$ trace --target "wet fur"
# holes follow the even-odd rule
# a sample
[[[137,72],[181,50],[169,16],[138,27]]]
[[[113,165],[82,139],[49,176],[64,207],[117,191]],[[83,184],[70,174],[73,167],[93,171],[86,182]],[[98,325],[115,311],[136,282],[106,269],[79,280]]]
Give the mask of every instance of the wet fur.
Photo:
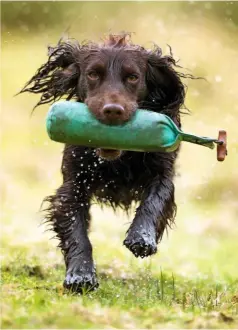
[[[49,204],[47,211],[47,220],[52,226],[59,240],[59,245],[64,255],[66,267],[65,287],[81,292],[83,286],[90,289],[98,286],[97,278],[92,256],[92,247],[88,237],[88,231],[90,224],[90,205],[95,197],[99,204],[108,204],[114,209],[119,207],[127,211],[131,208],[133,200],[140,203],[136,211],[135,216],[127,232],[124,244],[135,256],[146,257],[157,252],[157,244],[161,239],[166,228],[170,227],[174,220],[176,212],[176,206],[174,198],[174,166],[178,152],[168,153],[155,153],[123,152],[119,159],[108,161],[97,157],[96,150],[85,147],[68,145],[64,149],[62,165],[63,183],[55,194],[46,198]],[[128,41],[128,35],[124,34],[117,36],[110,35],[108,39],[101,44],[88,43],[81,45],[76,41],[72,40],[60,41],[56,47],[49,49],[49,59],[36,73],[26,85],[21,92],[39,93],[41,97],[37,105],[53,102],[64,97],[89,104],[90,109],[99,120],[103,120],[100,110],[101,106],[97,100],[112,99],[124,104],[126,109],[124,121],[128,120],[136,107],[143,108],[166,114],[172,118],[176,124],[180,126],[180,108],[184,105],[185,87],[180,79],[187,76],[176,71],[176,63],[172,55],[163,56],[160,48],[156,47],[149,51]],[[114,55],[121,56],[121,60],[129,54],[131,59],[142,69],[144,63],[144,71],[140,86],[130,91],[129,87],[120,85],[120,90],[114,89],[112,94],[100,86],[91,92],[85,79],[84,65],[101,55],[101,51],[106,58]],[[109,83],[119,87],[117,80]]]

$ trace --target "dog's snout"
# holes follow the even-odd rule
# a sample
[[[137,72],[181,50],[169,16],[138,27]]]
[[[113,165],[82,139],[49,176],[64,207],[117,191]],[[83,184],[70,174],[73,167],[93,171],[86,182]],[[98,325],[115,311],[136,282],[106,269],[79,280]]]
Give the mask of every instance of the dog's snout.
[[[119,104],[105,104],[102,110],[105,117],[106,118],[111,121],[119,121],[123,118],[125,110],[124,107]]]

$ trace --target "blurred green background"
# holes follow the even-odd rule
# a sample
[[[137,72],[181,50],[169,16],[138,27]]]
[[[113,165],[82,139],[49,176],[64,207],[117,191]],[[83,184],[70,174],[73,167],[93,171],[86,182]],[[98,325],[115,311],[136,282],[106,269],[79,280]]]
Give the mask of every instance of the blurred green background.
[[[2,53],[1,78],[2,83],[1,104],[1,151],[2,157],[0,177],[1,182],[3,267],[20,267],[24,264],[36,264],[47,272],[54,265],[62,264],[61,253],[55,248],[58,242],[49,239],[53,234],[45,231],[45,226],[39,226],[41,215],[38,211],[43,198],[54,191],[61,184],[60,167],[63,146],[50,141],[45,132],[45,118],[48,106],[39,107],[30,117],[32,108],[38,100],[37,96],[25,94],[13,97],[46,59],[47,45],[54,45],[62,35],[68,34],[80,41],[87,39],[97,41],[109,32],[127,31],[134,32],[133,41],[149,48],[156,42],[168,54],[168,43],[172,48],[175,57],[187,72],[207,79],[185,81],[188,87],[186,104],[192,113],[182,117],[184,131],[200,135],[216,137],[219,129],[224,128],[228,131],[229,154],[224,163],[216,162],[216,152],[191,144],[183,144],[177,165],[176,194],[178,212],[175,229],[164,236],[157,255],[146,260],[137,260],[122,245],[122,241],[133,215],[129,219],[119,212],[115,215],[108,209],[101,210],[94,206],[91,239],[94,245],[94,253],[99,271],[121,278],[132,277],[148,268],[155,278],[162,269],[169,274],[173,273],[186,281],[210,278],[211,283],[222,283],[224,290],[229,293],[229,285],[232,285],[232,292],[225,306],[232,314],[237,313],[237,305],[231,302],[237,289],[238,267],[238,225],[238,179],[238,132],[237,128],[238,106],[238,2],[144,2],[9,2],[1,2],[1,49]],[[4,284],[7,298],[4,306],[5,327],[33,327],[24,310],[18,308],[26,293],[13,302],[11,292],[19,292],[21,286],[11,270]],[[64,269],[61,265],[55,276],[55,282],[60,284],[64,275]],[[11,307],[18,311],[13,322]],[[120,321],[121,326],[126,327],[128,322]]]

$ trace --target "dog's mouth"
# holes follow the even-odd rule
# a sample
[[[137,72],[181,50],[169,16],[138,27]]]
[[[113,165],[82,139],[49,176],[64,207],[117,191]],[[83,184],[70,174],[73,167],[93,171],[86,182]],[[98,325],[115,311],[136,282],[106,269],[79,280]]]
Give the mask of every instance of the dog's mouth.
[[[109,160],[114,160],[120,157],[122,153],[122,151],[121,150],[117,150],[109,149],[98,148],[96,152],[98,156],[104,159]]]

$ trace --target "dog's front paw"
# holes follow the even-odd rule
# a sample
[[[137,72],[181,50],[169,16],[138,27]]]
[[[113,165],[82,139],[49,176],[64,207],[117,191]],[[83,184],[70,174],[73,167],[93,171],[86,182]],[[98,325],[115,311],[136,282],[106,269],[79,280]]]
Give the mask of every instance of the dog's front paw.
[[[87,292],[94,290],[99,286],[99,284],[97,280],[96,273],[95,269],[89,270],[82,270],[78,269],[80,270],[68,271],[67,273],[63,284],[66,289],[70,290],[70,292],[80,293]]]
[[[157,251],[157,247],[155,235],[151,234],[153,233],[148,233],[142,230],[130,229],[128,232],[127,236],[123,243],[136,257],[139,257],[143,258],[151,255],[156,253]]]

